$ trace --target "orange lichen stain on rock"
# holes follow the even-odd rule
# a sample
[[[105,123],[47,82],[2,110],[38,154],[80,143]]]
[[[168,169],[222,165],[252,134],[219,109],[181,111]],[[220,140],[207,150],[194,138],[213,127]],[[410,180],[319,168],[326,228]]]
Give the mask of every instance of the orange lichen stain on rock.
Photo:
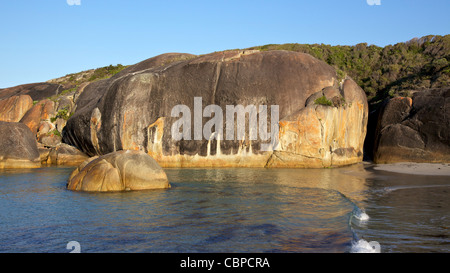
[[[390,99],[395,101],[396,100],[402,101],[400,100],[406,100],[409,106],[411,107],[412,105],[412,98],[408,97],[397,97]]]
[[[164,117],[162,117],[157,119],[154,123],[150,124],[147,128],[147,150],[149,155],[155,158],[161,155],[162,155],[162,140],[164,132]]]
[[[279,138],[282,151],[296,154],[301,153],[307,155],[315,155],[317,151],[316,147],[321,145],[321,125],[314,112],[314,109],[309,107],[302,110],[295,115],[290,117],[290,120],[284,120],[280,121],[280,134]]]
[[[55,116],[55,103],[48,99],[46,99],[39,102],[30,109],[23,117],[20,122],[28,126],[33,133],[36,135],[41,121],[49,121],[51,117]]]
[[[134,111],[126,111],[124,114],[123,118],[122,133],[121,139],[122,147],[124,150],[133,150],[137,151],[141,148],[137,145],[134,139],[135,132],[133,127],[134,123]]]
[[[46,100],[42,107],[41,118],[41,120],[46,120],[50,119],[50,117],[54,116],[55,112],[55,104],[54,102],[50,100]]]
[[[97,134],[100,129],[102,124],[101,119],[101,114],[98,108],[95,108],[91,114],[90,123],[90,128],[91,140],[94,148],[98,154],[100,153],[100,149],[98,139],[98,134]]]

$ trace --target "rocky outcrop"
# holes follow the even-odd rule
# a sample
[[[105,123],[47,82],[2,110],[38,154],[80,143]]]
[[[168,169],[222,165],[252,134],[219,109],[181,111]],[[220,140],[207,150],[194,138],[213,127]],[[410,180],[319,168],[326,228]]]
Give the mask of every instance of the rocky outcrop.
[[[98,192],[120,191],[129,190],[164,189],[170,188],[170,184],[164,171],[156,162],[156,161],[143,151],[118,151],[98,157],[91,158],[82,163],[78,168],[74,170],[69,179],[67,186],[68,190]]]
[[[55,103],[48,99],[44,99],[35,104],[23,117],[20,121],[29,127],[32,132],[36,135],[38,133],[38,129],[42,127],[41,121],[49,121],[51,117],[55,116]]]
[[[74,147],[63,143],[60,143],[51,148],[47,148],[49,146],[38,143],[38,147],[40,154],[40,159],[42,164],[48,165],[71,166],[78,166],[89,158],[88,156],[80,151]]]
[[[415,92],[411,98],[407,97],[399,97],[391,99],[385,102],[379,113],[375,136],[374,153],[374,162],[379,163],[410,162],[428,162],[432,163],[445,162],[450,162],[450,88],[445,88],[441,89],[431,89],[423,91]]]
[[[163,167],[315,167],[341,166],[362,161],[362,145],[366,133],[367,113],[367,101],[364,93],[350,78],[340,84],[335,70],[324,62],[318,60],[307,54],[284,51],[224,51],[196,57],[188,54],[164,54],[127,68],[109,79],[90,83],[77,98],[75,113],[68,121],[63,133],[63,142],[75,146],[90,156],[101,155],[120,150],[143,150],[153,157]],[[246,115],[245,137],[238,137],[237,122],[234,122],[234,133],[232,138],[226,137],[226,106],[253,106],[258,110],[267,105],[267,115],[263,116],[258,112],[258,121],[267,119],[267,131],[271,138],[251,138],[250,117]],[[191,140],[174,138],[173,124],[180,120],[181,114],[173,114],[174,107],[181,105],[188,109],[191,131],[187,132]],[[213,114],[203,112],[206,106],[215,105],[222,110],[222,121],[210,127],[211,131],[202,134],[204,125],[211,121]],[[323,96],[332,103],[323,105],[315,101]],[[272,119],[272,113],[277,113],[279,119]],[[220,114],[214,110],[214,116]],[[263,146],[272,147],[266,150]]]
[[[19,95],[17,96],[13,96],[8,98],[0,99],[0,121],[11,122],[19,122],[22,118],[33,105],[33,101],[31,97],[27,95]]]
[[[0,97],[4,97],[0,101],[0,121],[19,122],[25,125],[29,128],[37,143],[41,163],[47,165],[54,165],[77,166],[89,157],[72,146],[65,144],[61,144],[61,133],[74,106],[73,97],[75,90],[67,90],[62,94],[57,92],[60,86],[51,84],[38,84],[24,85],[0,90]],[[14,160],[19,168],[23,165],[22,161]],[[8,159],[8,167],[13,167],[13,161]],[[33,101],[29,94],[35,96],[40,101]],[[40,99],[45,96],[51,96],[51,98]],[[10,94],[18,94],[13,96]]]
[[[60,143],[61,145],[61,139],[62,139],[59,133],[55,130],[54,130],[44,134],[42,134],[37,138],[38,142],[42,144],[47,147],[52,148],[57,147]]]
[[[37,146],[36,138],[25,124],[14,122],[4,122],[0,121],[0,168],[35,168],[41,166],[40,159],[40,155]]]

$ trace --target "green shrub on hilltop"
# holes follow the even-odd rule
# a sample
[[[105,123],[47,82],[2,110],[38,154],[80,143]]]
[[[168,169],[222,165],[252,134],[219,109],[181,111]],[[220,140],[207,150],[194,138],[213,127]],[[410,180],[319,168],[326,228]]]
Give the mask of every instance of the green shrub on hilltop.
[[[361,43],[354,46],[334,46],[322,44],[287,44],[277,45],[273,44],[250,48],[264,51],[271,50],[286,50],[307,53],[335,67],[338,73],[338,78],[342,79],[346,74],[355,80],[357,84],[364,89],[370,103],[375,104],[389,97],[410,94],[410,91],[427,88],[436,88],[448,86],[450,82],[450,35],[442,36],[429,35],[421,38],[415,38],[409,41],[383,47]]]
[[[127,67],[129,67],[120,64],[114,65],[116,66],[111,65],[90,70],[80,72],[76,73],[68,74],[64,77],[58,79],[52,80],[58,83],[68,86],[78,86],[83,83],[88,82],[97,81],[95,80],[105,79],[109,78],[118,73]]]
[[[120,64],[119,64],[115,66],[111,65],[104,67],[95,69],[93,75],[87,80],[90,81],[95,81],[95,80],[108,78],[118,73],[127,67]]]

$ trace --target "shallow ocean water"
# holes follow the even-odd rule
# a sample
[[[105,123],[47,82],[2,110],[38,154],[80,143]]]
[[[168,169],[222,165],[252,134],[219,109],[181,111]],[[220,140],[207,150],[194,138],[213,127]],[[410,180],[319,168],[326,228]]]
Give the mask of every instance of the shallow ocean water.
[[[64,187],[73,168],[50,167],[30,170],[0,170],[0,252],[70,252],[66,245],[72,241],[78,242],[82,252],[156,252],[160,253],[189,252],[250,252],[254,253],[271,252],[371,252],[374,242],[379,243],[381,252],[450,252],[450,204],[449,198],[450,182],[449,176],[429,176],[404,174],[375,170],[371,164],[361,163],[349,167],[325,169],[165,169],[173,188],[166,190],[152,190],[136,192],[101,193],[86,193],[69,191]]]

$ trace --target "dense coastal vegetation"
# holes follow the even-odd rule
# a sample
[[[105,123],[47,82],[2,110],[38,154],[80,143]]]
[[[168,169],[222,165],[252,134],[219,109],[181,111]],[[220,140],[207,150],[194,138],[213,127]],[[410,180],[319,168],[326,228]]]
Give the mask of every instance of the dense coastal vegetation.
[[[270,50],[286,50],[307,53],[326,62],[337,69],[339,77],[344,77],[346,73],[355,80],[365,91],[370,104],[376,104],[389,97],[404,96],[411,96],[411,91],[432,88],[441,88],[447,86],[450,81],[450,35],[440,36],[429,35],[419,38],[415,38],[409,41],[383,47],[361,43],[354,46],[334,46],[323,44],[283,44],[279,45],[273,44],[248,48],[265,51]]]

